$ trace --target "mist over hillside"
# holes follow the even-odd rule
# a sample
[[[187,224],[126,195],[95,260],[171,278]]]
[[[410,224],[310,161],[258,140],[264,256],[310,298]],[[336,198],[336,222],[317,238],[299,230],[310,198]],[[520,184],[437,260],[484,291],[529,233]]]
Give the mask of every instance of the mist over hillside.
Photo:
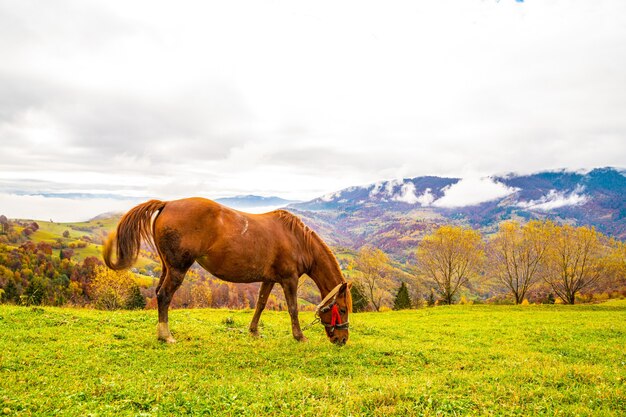
[[[368,244],[400,256],[417,245],[422,236],[439,225],[447,223],[470,225],[487,233],[494,232],[499,222],[510,219],[525,221],[532,219],[550,219],[560,223],[593,226],[603,233],[621,239],[626,238],[626,178],[622,170],[614,168],[598,168],[585,173],[568,171],[541,172],[537,174],[496,176],[481,178],[445,178],[429,176],[379,182],[364,186],[351,187],[328,194],[307,202],[292,204],[287,208],[299,215],[332,244],[356,249]]]
[[[305,202],[296,202],[278,197],[247,195],[214,199],[218,202],[238,210],[258,213],[284,208],[300,216],[331,245],[355,249],[368,245],[378,247],[400,259],[405,258],[416,246],[424,234],[443,224],[458,224],[472,226],[487,234],[495,231],[500,221],[511,219],[526,221],[533,219],[550,219],[556,222],[593,226],[603,233],[621,239],[626,238],[626,176],[621,168],[598,168],[585,172],[561,170],[522,175],[514,174],[486,177],[460,178],[428,176],[381,181],[363,186],[353,186],[333,192]],[[93,220],[119,217],[125,210],[114,209],[94,217]],[[66,200],[69,204],[74,200]]]

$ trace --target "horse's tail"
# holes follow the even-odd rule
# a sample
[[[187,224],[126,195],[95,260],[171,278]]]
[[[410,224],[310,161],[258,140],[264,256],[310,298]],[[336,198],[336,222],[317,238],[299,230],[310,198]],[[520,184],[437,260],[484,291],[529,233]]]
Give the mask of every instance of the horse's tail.
[[[103,256],[105,264],[110,268],[114,270],[128,269],[134,264],[138,257],[142,240],[144,240],[152,244],[153,234],[151,225],[152,216],[156,213],[160,213],[166,203],[158,200],[150,200],[133,208],[122,217],[118,225],[116,232],[111,233],[104,244],[103,251]],[[116,247],[116,261],[112,261],[112,254],[114,243]]]

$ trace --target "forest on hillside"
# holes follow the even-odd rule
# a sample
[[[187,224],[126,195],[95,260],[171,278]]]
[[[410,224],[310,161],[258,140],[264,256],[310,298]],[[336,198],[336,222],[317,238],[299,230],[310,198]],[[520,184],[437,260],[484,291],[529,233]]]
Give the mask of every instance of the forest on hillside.
[[[412,252],[413,256],[407,262],[399,262],[379,248],[365,246],[357,251],[336,247],[332,248],[347,279],[353,282],[352,291],[356,311],[414,308],[455,303],[495,303],[500,304],[593,302],[613,298],[626,298],[626,247],[622,241],[610,238],[591,228],[555,224],[549,221],[532,221],[525,224],[508,221],[501,223],[497,233],[487,236],[469,227],[444,225],[425,236]],[[155,290],[161,270],[158,258],[146,244],[134,269],[115,273],[104,266],[100,254],[101,245],[114,223],[97,221],[80,224],[59,224],[8,219],[0,216],[0,302],[27,305],[70,305],[112,309],[156,308]],[[221,308],[242,309],[255,308],[258,284],[232,284],[217,279],[195,264],[171,303],[173,308]],[[299,290],[301,309],[311,309],[319,300],[319,293],[311,280],[303,276]],[[266,308],[279,310],[286,307],[280,290],[274,289]]]

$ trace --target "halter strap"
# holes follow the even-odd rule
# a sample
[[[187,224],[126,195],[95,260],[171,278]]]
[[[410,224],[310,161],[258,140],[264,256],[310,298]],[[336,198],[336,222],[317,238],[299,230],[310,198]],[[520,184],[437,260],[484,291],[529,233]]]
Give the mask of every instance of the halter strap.
[[[317,313],[332,299],[336,298],[337,295],[342,286],[346,283],[345,282],[338,285],[331,290],[327,295],[316,307],[316,313]]]

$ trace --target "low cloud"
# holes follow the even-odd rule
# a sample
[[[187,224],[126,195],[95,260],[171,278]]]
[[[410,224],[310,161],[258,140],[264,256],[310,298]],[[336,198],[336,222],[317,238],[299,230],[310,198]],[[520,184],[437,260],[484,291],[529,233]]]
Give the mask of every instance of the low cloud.
[[[402,202],[410,204],[416,204],[419,200],[416,194],[415,186],[412,182],[408,182],[403,184],[401,188],[400,193],[392,198],[393,202],[394,201]]]
[[[548,194],[536,200],[532,200],[524,202],[518,202],[516,206],[523,208],[544,211],[548,211],[567,206],[574,206],[583,204],[588,201],[589,197],[583,194],[584,187],[575,187],[577,188],[568,194],[564,192],[559,192],[555,190],[550,190]]]
[[[432,193],[430,188],[427,188],[422,195],[421,195],[417,198],[417,202],[418,202],[423,206],[431,206],[435,199],[435,197]]]
[[[517,189],[509,187],[490,178],[465,178],[456,183],[444,188],[444,196],[438,199],[431,204],[436,207],[449,208],[475,205],[505,197],[517,191]]]
[[[399,193],[395,195],[392,199],[393,201],[402,202],[409,204],[416,204],[418,203],[422,206],[430,206],[433,202],[435,198],[432,193],[430,188],[426,189],[423,194],[418,196],[415,186],[412,182],[407,182],[402,185]]]
[[[337,191],[337,192],[326,194],[322,196],[319,198],[320,200],[325,202],[329,202],[335,199],[340,197],[342,193],[342,191]]]
[[[385,187],[385,191],[387,196],[391,197],[393,200],[394,196],[395,190],[398,186],[403,185],[403,180],[399,179],[393,179],[391,180],[386,182]],[[413,189],[414,191],[414,186]]]
[[[370,197],[376,196],[381,190],[383,185],[383,182],[378,182],[376,183],[375,183],[372,189],[369,194]]]
[[[0,213],[9,218],[15,218],[63,222],[85,221],[105,212],[124,212],[141,201],[106,198],[73,198],[47,197],[40,195],[30,195],[0,194],[1,205]]]

